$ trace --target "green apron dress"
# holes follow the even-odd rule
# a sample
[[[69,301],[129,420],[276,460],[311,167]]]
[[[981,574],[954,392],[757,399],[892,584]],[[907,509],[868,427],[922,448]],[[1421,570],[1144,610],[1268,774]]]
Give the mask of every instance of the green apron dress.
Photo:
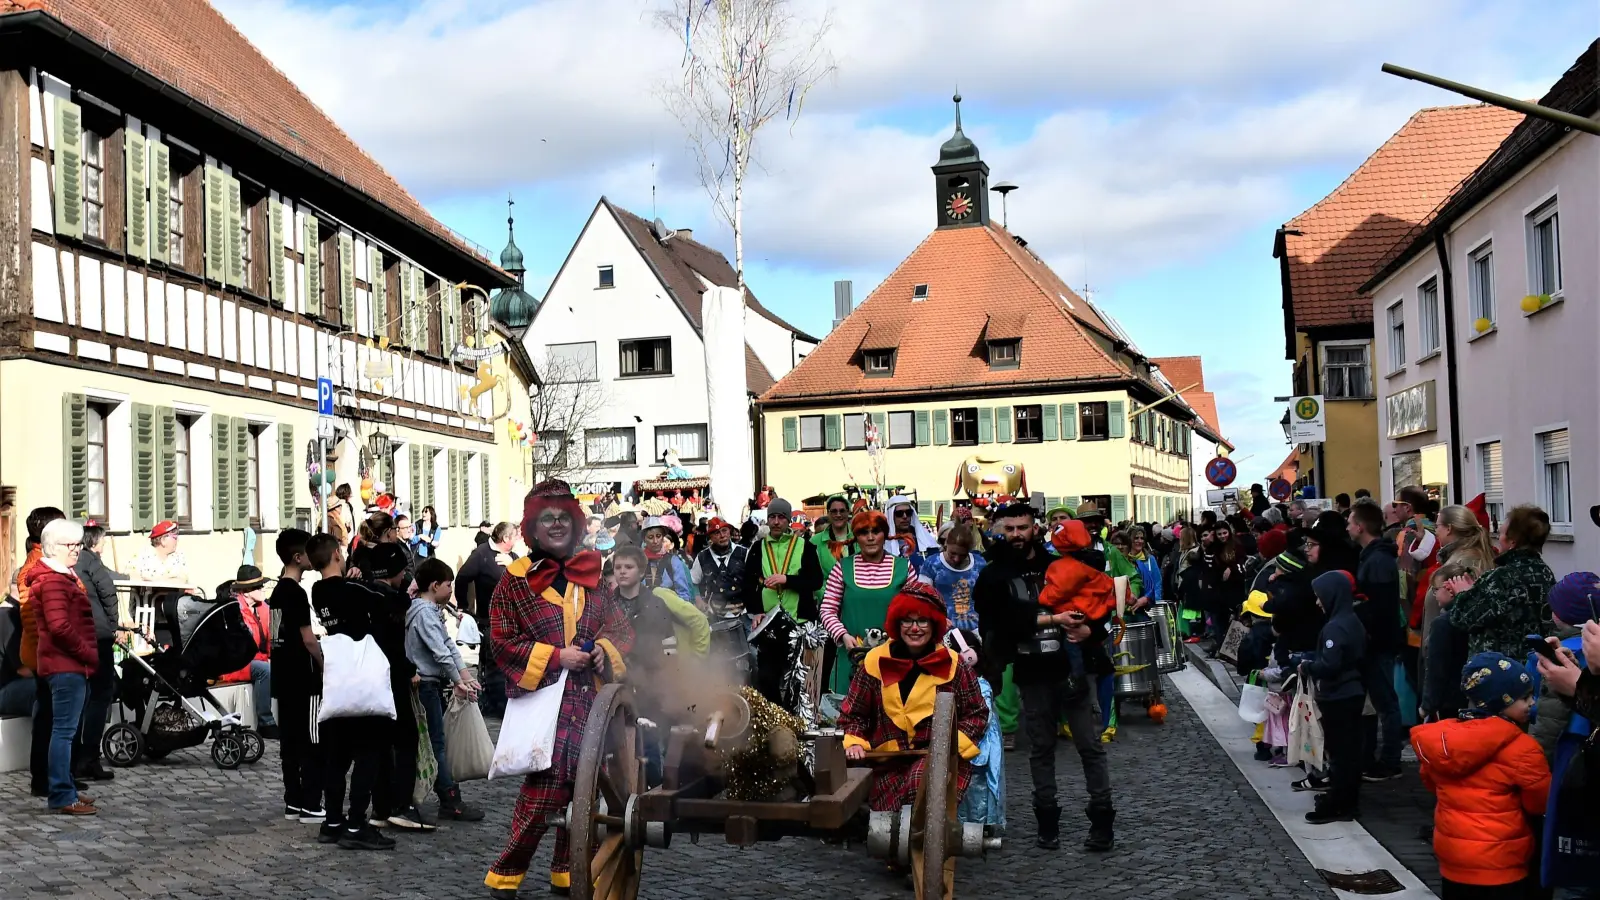
[[[865,588],[857,585],[854,576],[857,557],[851,556],[839,562],[842,569],[843,593],[839,607],[839,617],[848,634],[860,638],[869,629],[882,629],[892,600],[906,582],[909,574],[909,561],[903,556],[893,557],[893,574],[889,585],[879,588]],[[847,694],[854,668],[849,652],[840,647],[835,660],[830,692],[842,695]]]

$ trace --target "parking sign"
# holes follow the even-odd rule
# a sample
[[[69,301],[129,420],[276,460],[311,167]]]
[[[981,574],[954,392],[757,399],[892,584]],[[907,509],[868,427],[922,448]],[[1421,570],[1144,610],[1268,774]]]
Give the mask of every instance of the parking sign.
[[[331,378],[321,377],[318,380],[318,414],[324,416],[332,416],[334,412],[334,390]]]

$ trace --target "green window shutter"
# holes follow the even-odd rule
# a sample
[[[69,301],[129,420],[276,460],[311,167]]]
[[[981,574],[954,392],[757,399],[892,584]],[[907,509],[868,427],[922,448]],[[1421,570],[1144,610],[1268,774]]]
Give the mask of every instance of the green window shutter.
[[[889,435],[886,412],[876,412],[871,414],[872,421],[877,431],[879,443],[879,447],[886,448],[889,446]]]
[[[409,491],[414,509],[420,514],[421,507],[431,504],[431,500],[421,500],[421,489],[423,482],[422,474],[421,453],[419,446],[411,443],[408,448],[410,475]]]
[[[228,210],[226,176],[219,167],[207,164],[204,169],[204,275],[207,280],[223,284],[227,275],[226,232]]]
[[[919,517],[930,517],[934,515],[933,500],[917,500],[917,511]]]
[[[78,105],[60,98],[55,98],[53,132],[55,140],[54,171],[55,197],[55,229],[58,234],[79,239],[83,238],[82,112]]]
[[[1046,441],[1054,441],[1058,439],[1059,430],[1058,423],[1058,407],[1054,404],[1044,404],[1041,408],[1042,438]]]
[[[832,451],[840,449],[842,445],[842,420],[840,415],[836,414],[825,415],[824,421],[825,427],[825,449]]]
[[[488,452],[478,454],[480,466],[480,486],[482,497],[481,502],[482,514],[485,520],[494,521],[494,517],[491,512],[490,495],[491,478],[490,473],[490,461]]]
[[[950,444],[949,423],[949,411],[943,409],[933,410],[933,444],[944,446]]]
[[[124,128],[124,139],[126,238],[125,244],[129,256],[141,260],[148,259],[149,225],[146,197],[147,148],[144,136],[132,128]]]
[[[1011,443],[1013,427],[1012,407],[997,407],[995,411],[995,422],[996,439],[997,443]]]
[[[425,352],[431,348],[431,340],[436,328],[433,315],[431,315],[431,304],[438,303],[438,289],[431,294],[427,290],[426,275],[422,270],[418,269],[415,276],[418,283],[415,290],[417,301],[416,349]]]
[[[400,295],[399,299],[400,333],[400,343],[408,348],[411,344],[411,322],[412,288],[409,263],[401,262],[399,266],[399,283]]]
[[[249,443],[252,438],[248,421],[242,418],[233,418],[234,437],[233,472],[235,481],[234,488],[234,502],[232,519],[235,528],[241,530],[248,526],[250,517],[249,504],[249,464]],[[258,516],[260,499],[258,481]]]
[[[375,247],[369,247],[368,276],[372,314],[372,332],[375,337],[380,338],[386,337],[388,325],[386,299],[386,285],[382,265],[382,252]]]
[[[132,494],[133,530],[146,531],[152,528],[156,522],[157,504],[156,480],[158,476],[157,441],[157,424],[154,406],[136,403],[132,405],[131,423],[132,441]]]
[[[452,449],[447,451],[447,485],[448,493],[447,502],[449,509],[450,524],[458,527],[464,524],[459,513],[460,486],[458,482],[459,466],[459,454],[457,450]]]
[[[469,525],[470,515],[470,474],[469,467],[471,460],[471,454],[466,451],[458,451],[458,488],[460,516],[463,525]]]
[[[1060,505],[1061,498],[1046,495],[1044,499],[1044,509],[1048,514],[1048,511],[1055,508]]]
[[[319,236],[320,232],[318,219],[308,213],[305,217],[303,240],[303,259],[305,271],[304,288],[304,308],[309,315],[322,317],[322,283]]]
[[[149,182],[150,190],[149,233],[149,257],[152,262],[167,262],[170,237],[170,156],[168,147],[159,141],[149,141],[147,148],[150,164]]]
[[[157,520],[176,518],[178,514],[176,436],[179,425],[174,409],[167,407],[156,407],[159,503],[155,516]]]
[[[231,286],[239,287],[244,284],[244,211],[240,183],[237,178],[229,176],[225,178],[226,187],[225,283]]]
[[[71,519],[83,519],[87,514],[87,482],[88,468],[87,445],[87,403],[84,394],[63,394],[63,496],[66,516]]]
[[[1111,502],[1110,520],[1112,524],[1119,523],[1127,518],[1127,499],[1126,495],[1112,495]]]
[[[796,417],[782,417],[782,426],[783,448],[784,452],[795,452],[799,450],[798,421]]]
[[[978,439],[981,444],[993,443],[995,439],[994,432],[993,409],[981,406],[978,410]]]
[[[1060,405],[1060,436],[1062,440],[1077,440],[1079,423],[1077,405],[1076,403],[1065,403]]]
[[[232,420],[228,417],[212,413],[213,463],[213,530],[226,530],[232,528],[234,499],[234,470],[232,464],[233,441],[232,436]]]
[[[433,505],[436,501],[436,461],[437,448],[429,446],[424,449],[423,456],[423,495],[425,499],[424,505]],[[448,508],[444,511],[448,514]]]
[[[341,231],[338,238],[339,267],[340,271],[339,297],[340,321],[343,329],[353,331],[357,324],[354,278],[354,251],[353,236],[348,233]]]
[[[277,426],[280,502],[279,518],[280,528],[288,528],[294,520],[296,505],[295,483],[296,479],[293,426],[279,422]]]
[[[1108,402],[1108,433],[1110,438],[1116,439],[1125,437],[1127,420],[1126,422],[1125,405],[1122,400]]]
[[[1060,505],[1063,506],[1071,512],[1075,513],[1081,502],[1081,498],[1077,496],[1063,496],[1060,500]]]
[[[914,430],[916,446],[927,446],[931,443],[930,426],[930,416],[927,410],[919,410],[914,413]]]
[[[281,200],[274,198],[268,201],[269,219],[268,268],[270,299],[273,303],[282,304],[286,301],[286,259],[284,254],[285,238],[285,209]]]

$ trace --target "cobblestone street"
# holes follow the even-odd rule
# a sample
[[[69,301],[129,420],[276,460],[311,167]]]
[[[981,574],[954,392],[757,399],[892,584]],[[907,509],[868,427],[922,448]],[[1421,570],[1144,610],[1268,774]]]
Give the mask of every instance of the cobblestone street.
[[[482,875],[505,838],[516,782],[470,783],[465,794],[490,812],[484,823],[445,826],[432,836],[403,836],[393,853],[359,853],[318,845],[312,827],[281,820],[275,744],[271,742],[260,764],[222,773],[199,748],[118,773],[117,781],[93,786],[102,814],[85,820],[46,815],[41,801],[27,797],[27,773],[0,775],[0,839],[9,851],[0,875],[0,896],[8,898],[348,898],[479,898]],[[1172,714],[1160,728],[1133,711],[1112,748],[1113,777],[1118,791],[1118,849],[1106,856],[1090,858],[1077,847],[1084,796],[1076,753],[1059,749],[1065,831],[1062,850],[1046,856],[1032,848],[1025,751],[1008,754],[1009,815],[1015,840],[987,861],[958,861],[957,894],[1026,898],[1137,897],[1142,900],[1332,896],[1175,690],[1167,692]],[[680,836],[667,851],[647,851],[642,898],[691,898],[723,896],[737,900],[815,895],[845,900],[910,897],[862,851],[796,839],[739,851],[710,836],[696,847]],[[545,850],[523,894],[541,897]]]

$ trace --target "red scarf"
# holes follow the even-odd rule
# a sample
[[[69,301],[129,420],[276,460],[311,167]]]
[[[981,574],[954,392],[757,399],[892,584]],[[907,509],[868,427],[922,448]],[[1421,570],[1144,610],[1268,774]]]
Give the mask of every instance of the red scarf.
[[[882,682],[886,687],[896,685],[910,674],[914,666],[937,680],[948,681],[952,674],[954,659],[950,652],[938,643],[934,643],[928,653],[922,658],[915,660],[898,657],[889,652],[879,659],[879,668]]]
[[[545,589],[552,586],[558,576],[563,576],[570,582],[591,590],[598,586],[602,570],[602,557],[597,551],[581,551],[564,560],[547,557],[535,561],[525,579],[535,594],[542,594]]]
[[[648,561],[656,561],[668,556],[672,551],[664,548],[661,552],[653,552],[647,546],[643,549]]]

